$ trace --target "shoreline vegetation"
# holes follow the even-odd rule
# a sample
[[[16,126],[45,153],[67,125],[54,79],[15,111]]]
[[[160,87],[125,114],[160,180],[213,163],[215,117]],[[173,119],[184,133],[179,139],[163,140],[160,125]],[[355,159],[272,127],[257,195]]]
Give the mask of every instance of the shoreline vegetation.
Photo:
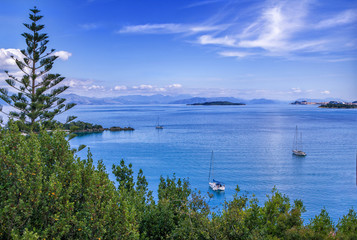
[[[57,130],[61,130],[67,133],[79,134],[96,133],[100,133],[106,131],[134,131],[135,129],[134,128],[129,126],[127,127],[113,126],[109,128],[106,128],[101,125],[95,124],[90,123],[82,121],[72,121],[68,123],[62,123],[58,121],[55,120],[51,122],[47,122],[42,125],[42,129],[46,129],[46,130],[51,132]],[[29,126],[20,121],[9,121],[14,123],[20,131],[26,134],[30,133],[32,131],[29,131]],[[34,133],[35,132],[41,132],[41,128],[38,124],[36,127],[32,129]],[[6,124],[7,128],[10,123]]]
[[[294,105],[319,105],[319,108],[334,108],[339,109],[343,108],[344,109],[352,109],[357,108],[357,101],[351,102],[332,101],[328,102],[316,102],[300,101],[296,101],[289,104]]]
[[[124,127],[114,126],[109,128],[105,128],[104,129],[102,125],[87,123],[89,122],[78,121],[74,121],[76,122],[71,122],[66,124],[62,124],[58,122],[57,124],[65,130],[69,131],[76,134],[77,133],[97,133],[105,131],[134,131],[135,129],[131,127]]]
[[[329,103],[327,104],[323,104],[318,107],[321,108],[333,108],[338,109],[342,108],[347,109],[353,109],[357,108],[357,104],[347,104],[339,103],[333,104]]]
[[[212,101],[212,102],[197,103],[189,104],[186,105],[192,105],[194,106],[199,105],[211,106],[212,105],[247,105],[243,103],[235,103],[227,101]]]
[[[111,169],[116,181],[110,181],[105,165],[102,160],[94,163],[90,150],[84,160],[76,156],[76,150],[71,149],[65,133],[61,131],[47,132],[43,130],[38,134],[32,134],[23,137],[15,124],[10,124],[8,128],[0,128],[0,209],[0,239],[7,239],[160,239],[311,239],[357,239],[357,212],[352,208],[335,223],[324,208],[306,224],[301,216],[306,210],[301,200],[292,200],[274,188],[263,203],[256,198],[240,191],[238,184],[232,200],[226,201],[219,212],[209,207],[208,203],[214,195],[201,193],[193,190],[187,180],[174,177],[161,177],[155,199],[142,170],[139,170],[135,178],[132,165],[119,160]]]

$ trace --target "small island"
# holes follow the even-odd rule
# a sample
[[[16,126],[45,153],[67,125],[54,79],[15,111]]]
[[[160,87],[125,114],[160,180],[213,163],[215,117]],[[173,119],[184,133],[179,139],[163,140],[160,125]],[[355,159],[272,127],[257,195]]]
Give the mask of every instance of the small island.
[[[227,101],[212,101],[212,102],[197,103],[189,104],[186,105],[203,105],[207,106],[216,105],[247,105],[243,103],[235,103]]]
[[[135,129],[131,127],[121,127],[115,126],[108,128],[104,128],[100,125],[96,124],[93,124],[81,121],[75,121],[77,122],[73,122],[65,124],[62,125],[65,130],[75,133],[99,133],[105,131],[134,131]]]
[[[357,101],[350,103],[340,102],[330,101],[329,103],[320,105],[319,108],[333,108],[342,109],[340,108],[347,109],[352,109],[357,108]]]

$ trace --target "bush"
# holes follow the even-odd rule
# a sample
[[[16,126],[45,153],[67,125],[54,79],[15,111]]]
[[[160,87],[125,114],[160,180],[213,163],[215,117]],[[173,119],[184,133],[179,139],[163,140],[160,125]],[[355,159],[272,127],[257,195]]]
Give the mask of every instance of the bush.
[[[81,160],[75,156],[68,143],[63,132],[57,131],[51,135],[43,131],[38,134],[32,134],[28,136],[22,136],[15,126],[11,126],[8,130],[2,129],[0,137],[0,162],[1,166],[0,179],[0,228],[1,238],[8,239],[23,236],[37,236],[41,239],[93,239],[97,238],[118,239],[121,233],[126,232],[126,226],[118,224],[123,216],[118,214],[119,206],[119,197],[114,185],[108,178],[104,165],[100,161],[95,168],[89,151],[87,160]]]

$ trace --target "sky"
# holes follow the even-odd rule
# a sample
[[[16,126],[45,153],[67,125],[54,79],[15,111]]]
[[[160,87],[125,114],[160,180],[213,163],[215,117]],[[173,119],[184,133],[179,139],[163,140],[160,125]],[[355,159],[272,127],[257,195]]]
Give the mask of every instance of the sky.
[[[264,98],[283,100],[294,100],[300,98],[338,98],[350,101],[357,101],[357,0],[259,0],[204,0],[200,1],[178,0],[8,0],[1,0],[0,17],[0,87],[6,87],[4,69],[15,75],[22,76],[10,56],[21,57],[20,49],[26,48],[24,38],[20,35],[27,30],[22,24],[31,22],[28,18],[29,9],[37,6],[44,18],[39,22],[45,25],[44,32],[49,35],[49,49],[54,48],[59,57],[55,63],[51,73],[59,73],[66,78],[65,83],[71,87],[65,92],[92,97],[110,97],[128,95],[172,95],[189,94],[193,96],[220,97],[225,96],[249,99]]]

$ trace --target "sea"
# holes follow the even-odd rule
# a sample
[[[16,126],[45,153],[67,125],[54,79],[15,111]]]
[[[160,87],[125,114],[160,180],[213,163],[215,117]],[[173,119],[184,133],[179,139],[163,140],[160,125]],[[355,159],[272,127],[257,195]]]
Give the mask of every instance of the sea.
[[[163,105],[78,105],[69,113],[78,116],[78,120],[102,125],[106,127],[117,126],[123,127],[128,126],[133,127],[135,131],[105,132],[79,135],[70,141],[72,148],[84,144],[89,148],[95,161],[103,160],[112,181],[116,180],[111,171],[113,164],[118,165],[123,158],[126,164],[132,164],[135,175],[141,168],[156,198],[160,176],[184,178],[189,181],[191,189],[198,191],[205,197],[214,211],[221,211],[225,201],[232,200],[238,185],[242,193],[257,197],[262,206],[274,187],[290,198],[291,202],[295,199],[301,199],[307,211],[302,215],[306,224],[325,207],[335,223],[352,208],[357,209],[357,180],[356,176],[357,152],[357,109],[323,109],[313,105],[302,106],[285,104],[272,104],[270,105],[214,106]],[[212,151],[213,151],[213,174],[215,179],[225,183],[226,191],[218,193],[212,192],[208,186],[209,171]],[[303,150],[308,154],[304,157],[298,157],[291,154],[296,126],[302,134]],[[82,158],[86,158],[87,151],[85,149],[76,154]],[[156,129],[159,120],[164,129]],[[214,194],[209,200],[208,193]]]

